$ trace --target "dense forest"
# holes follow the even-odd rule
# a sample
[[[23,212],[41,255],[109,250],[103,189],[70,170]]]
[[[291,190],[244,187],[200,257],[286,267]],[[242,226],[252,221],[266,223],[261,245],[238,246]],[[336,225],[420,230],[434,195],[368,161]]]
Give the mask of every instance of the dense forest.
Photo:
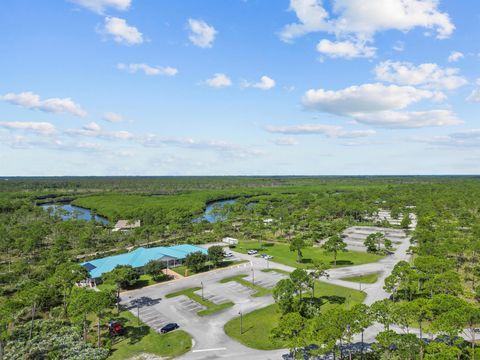
[[[471,306],[478,312],[478,300],[480,296],[480,179],[473,177],[238,177],[132,178],[113,177],[106,178],[3,178],[0,183],[0,355],[8,359],[43,359],[49,353],[64,354],[53,358],[69,358],[68,352],[80,354],[86,359],[105,359],[110,352],[111,344],[107,338],[95,337],[95,327],[86,330],[85,323],[107,322],[109,309],[115,309],[112,293],[84,301],[90,296],[72,286],[86,275],[78,262],[103,254],[121,253],[132,247],[165,244],[218,242],[225,236],[233,236],[239,239],[291,243],[301,239],[308,246],[337,235],[349,226],[379,224],[372,218],[381,209],[388,209],[395,218],[414,211],[419,223],[413,234],[411,251],[414,255],[411,263],[400,263],[384,285],[392,295],[390,302],[396,305],[423,301],[434,302],[436,313],[446,313],[450,307]],[[108,218],[109,224],[76,219],[62,220],[61,212],[45,211],[40,204],[68,202]],[[213,210],[225,217],[225,221],[215,222],[202,221],[201,216],[207,205],[214,201],[234,198],[236,202]],[[118,219],[141,220],[142,226],[130,232],[112,232],[113,225]],[[453,325],[454,320],[431,316],[429,322],[442,329],[467,327],[465,323]],[[385,346],[377,351],[387,358],[415,359],[415,350],[403,352],[408,355],[395,354],[394,349]],[[448,351],[442,346],[455,348],[455,358],[474,358],[474,354],[458,345],[442,343],[439,353]],[[264,226],[264,219],[275,219],[271,226]],[[321,326],[317,324],[316,332],[321,333]],[[92,304],[89,308],[81,307],[86,303]],[[393,227],[388,222],[379,225]]]

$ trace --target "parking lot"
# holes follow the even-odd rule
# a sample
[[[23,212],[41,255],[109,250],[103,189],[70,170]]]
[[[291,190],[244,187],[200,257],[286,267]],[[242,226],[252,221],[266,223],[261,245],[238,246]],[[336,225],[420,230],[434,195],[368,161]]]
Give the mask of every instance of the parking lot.
[[[134,314],[139,315],[141,320],[159,332],[162,327],[171,322],[179,323],[180,327],[192,335],[194,343],[191,351],[182,357],[186,359],[207,359],[218,358],[241,359],[247,358],[258,359],[279,359],[286,351],[261,351],[250,349],[229,338],[223,331],[224,324],[234,317],[238,316],[240,312],[245,313],[261,308],[273,303],[273,299],[271,295],[256,298],[251,296],[255,291],[235,281],[220,283],[222,279],[237,275],[246,275],[245,280],[250,281],[254,280],[254,284],[267,288],[273,288],[277,282],[286,276],[276,272],[261,272],[266,266],[265,260],[246,255],[235,254],[241,258],[251,260],[251,262],[240,264],[230,268],[216,270],[157,285],[128,292],[122,294],[121,302]],[[202,317],[196,313],[206,308],[184,295],[166,299],[165,295],[184,289],[202,286],[203,283],[203,295],[205,299],[217,304],[229,301],[233,302],[234,306],[208,316]],[[202,289],[194,292],[201,296]]]

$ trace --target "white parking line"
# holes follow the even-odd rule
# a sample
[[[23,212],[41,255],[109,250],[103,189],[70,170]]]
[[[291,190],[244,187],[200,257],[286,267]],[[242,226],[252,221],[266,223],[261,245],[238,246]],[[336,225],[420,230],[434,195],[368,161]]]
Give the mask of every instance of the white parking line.
[[[192,350],[192,353],[201,352],[213,351],[217,351],[226,350],[226,348],[213,348],[209,349],[204,349],[196,350]]]

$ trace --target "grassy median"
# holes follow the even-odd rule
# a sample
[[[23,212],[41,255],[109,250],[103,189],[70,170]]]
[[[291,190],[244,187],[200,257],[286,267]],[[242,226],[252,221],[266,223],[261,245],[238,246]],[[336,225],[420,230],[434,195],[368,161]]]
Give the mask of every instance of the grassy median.
[[[243,315],[243,334],[240,333],[240,317],[236,317],[225,324],[224,329],[226,334],[248,347],[261,350],[270,350],[283,348],[287,346],[280,341],[270,339],[270,331],[277,326],[281,315],[276,304],[274,304],[266,307]],[[321,309],[323,311],[339,306],[346,307],[350,307],[356,304],[362,303],[365,298],[366,294],[360,291],[330,284],[318,281],[316,285],[315,290],[315,297],[320,298],[323,302]]]
[[[126,331],[126,336],[116,339],[116,342],[112,346],[112,353],[109,360],[118,360],[128,359],[143,353],[153,354],[163,358],[173,358],[181,355],[189,351],[192,345],[192,340],[189,334],[182,330],[178,330],[165,334],[160,334],[156,332],[144,323],[138,321],[136,317],[128,311],[122,311],[118,318],[122,323]]]
[[[229,282],[234,281],[242,285],[252,289],[256,291],[250,296],[255,297],[259,297],[268,295],[272,293],[272,289],[268,289],[264,287],[255,284],[250,281],[246,280],[246,278],[250,276],[248,275],[238,275],[226,278],[225,278],[219,281],[221,283],[225,283]]]
[[[166,295],[166,298],[171,298],[183,295],[188,297],[192,300],[206,307],[207,308],[198,312],[197,311],[197,315],[202,316],[207,316],[217,312],[233,306],[235,304],[232,302],[228,302],[217,304],[207,300],[196,294],[195,293],[196,291],[201,290],[201,287],[194,287],[190,288],[171,293]]]

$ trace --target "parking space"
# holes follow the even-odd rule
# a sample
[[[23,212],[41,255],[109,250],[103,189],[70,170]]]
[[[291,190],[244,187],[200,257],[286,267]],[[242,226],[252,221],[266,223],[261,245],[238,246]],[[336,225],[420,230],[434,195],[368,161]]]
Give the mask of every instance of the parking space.
[[[230,301],[217,293],[215,293],[204,291],[203,293],[203,297],[204,299],[213,303],[218,304],[224,303]],[[195,295],[202,296],[202,290],[199,290],[193,293],[197,294]]]
[[[179,295],[181,296],[176,297],[176,303],[180,309],[196,315],[198,312],[206,309],[206,307],[184,295]]]
[[[160,329],[168,323],[170,322],[167,318],[166,316],[161,313],[154,307],[145,307],[140,309],[140,316],[143,322],[144,322],[156,331],[160,333]]]
[[[257,272],[255,275],[255,285],[256,285],[269,289],[273,289],[278,281],[279,281],[287,277],[286,275],[281,274],[271,271],[273,272]],[[251,277],[249,277],[250,282],[251,281]]]
[[[238,294],[244,294],[250,296],[254,293],[257,292],[253,289],[245,286],[235,281],[231,281],[227,283],[226,283],[224,287],[224,288],[227,292],[231,291]]]

